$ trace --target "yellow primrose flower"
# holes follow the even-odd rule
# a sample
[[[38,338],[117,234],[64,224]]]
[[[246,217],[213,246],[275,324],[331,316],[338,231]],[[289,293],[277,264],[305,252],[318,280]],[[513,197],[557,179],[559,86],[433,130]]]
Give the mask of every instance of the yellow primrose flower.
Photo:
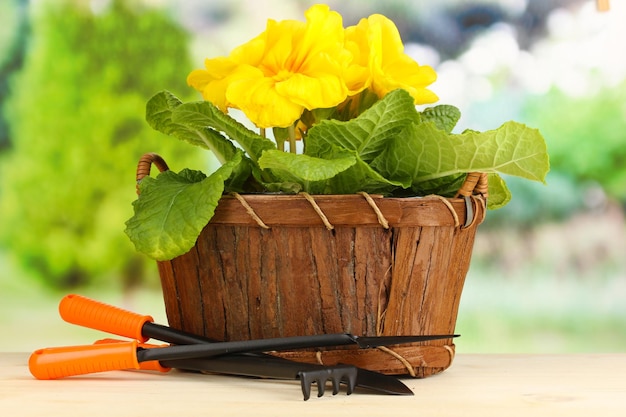
[[[368,88],[375,92],[380,99],[390,91],[401,88],[407,90],[415,100],[415,104],[421,104],[432,103],[438,100],[437,96],[425,87],[436,81],[436,73],[432,67],[420,65],[404,52],[404,47],[398,30],[394,23],[383,15],[375,14],[366,19],[362,19],[356,26],[346,28],[346,46],[352,53],[355,66],[367,67],[369,71],[365,73],[354,69],[348,75],[352,77],[346,81],[351,89],[357,91]]]
[[[221,57],[210,60],[205,60],[205,64],[206,70],[195,70],[190,73],[187,78],[187,83],[194,88],[202,93],[204,99],[212,103],[226,113],[228,107],[232,107],[232,104],[227,102],[226,97],[226,90],[232,80],[232,76],[237,66],[236,62],[229,58]]]
[[[242,65],[257,65],[261,58],[260,52],[263,48],[264,41],[260,36],[253,39],[246,44],[235,49],[231,53],[229,57],[221,57],[205,60],[205,69],[200,69],[192,71],[187,78],[187,83],[202,93],[204,99],[212,103],[225,112],[231,107],[236,108],[234,104],[228,101],[226,97],[226,91],[235,78],[239,76]]]
[[[188,83],[203,93],[204,98],[223,108],[230,107],[241,109],[252,122],[262,128],[291,126],[299,118],[305,109],[327,108],[335,106],[344,100],[348,93],[343,77],[343,68],[350,57],[343,47],[344,31],[341,16],[324,5],[312,6],[305,14],[306,22],[287,20],[278,22],[269,20],[265,31],[255,39],[235,49],[228,58],[211,59],[205,62],[206,70],[196,70],[189,75]]]

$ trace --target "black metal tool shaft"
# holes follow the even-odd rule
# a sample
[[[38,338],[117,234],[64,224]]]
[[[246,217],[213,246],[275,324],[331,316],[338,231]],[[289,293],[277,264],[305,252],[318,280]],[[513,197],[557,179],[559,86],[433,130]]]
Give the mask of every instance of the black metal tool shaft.
[[[339,334],[327,334],[308,336],[299,336],[224,342],[181,345],[157,349],[139,350],[138,355],[139,361],[155,360],[186,359],[200,357],[210,357],[236,353],[244,353],[274,351],[346,345],[355,344],[361,346],[360,340],[364,340],[363,347],[368,348],[378,346],[409,343],[427,340],[450,338],[454,335],[428,336],[394,336],[366,337],[362,338],[349,334]]]

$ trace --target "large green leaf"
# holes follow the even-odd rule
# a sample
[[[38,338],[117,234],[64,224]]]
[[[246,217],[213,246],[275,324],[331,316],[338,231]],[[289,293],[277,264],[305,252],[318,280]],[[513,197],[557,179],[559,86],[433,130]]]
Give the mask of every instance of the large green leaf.
[[[327,159],[312,157],[307,155],[288,153],[276,150],[269,150],[264,152],[259,161],[260,167],[270,172],[272,176],[279,182],[265,185],[273,190],[287,192],[291,190],[296,192],[303,191],[316,194],[328,193],[327,180],[348,169],[356,163],[356,158],[352,153],[344,152]]]
[[[207,101],[200,101],[181,104],[172,113],[172,121],[183,126],[200,130],[207,129],[218,132],[223,132],[232,140],[237,142],[246,152],[252,160],[256,162],[264,150],[276,149],[276,145],[270,140],[250,130],[240,123],[228,115],[224,113],[211,103]]]
[[[176,97],[168,91],[162,91],[153,96],[148,102],[146,106],[146,119],[149,125],[156,130],[168,135],[172,136],[196,146],[199,146],[212,151],[220,162],[223,163],[233,158],[236,152],[235,146],[218,132],[205,126],[196,126],[177,122],[172,120],[173,114],[183,103]]]
[[[276,150],[269,150],[264,152],[258,162],[262,169],[277,170],[287,171],[300,178],[306,181],[319,181],[328,179],[347,169],[356,163],[356,158],[352,155],[348,153],[332,159],[323,159],[301,154],[288,153]]]
[[[391,195],[395,190],[406,188],[411,184],[398,181],[390,180],[382,176],[358,157],[356,163],[351,167],[335,176],[327,182],[327,193],[340,194],[350,194],[363,191],[373,194]]]
[[[474,171],[479,172],[508,174],[543,182],[549,169],[549,163],[544,139],[538,131],[516,122],[507,122],[497,129],[484,132],[467,131],[462,134],[449,134],[439,129],[432,123],[414,124],[388,142],[388,146],[371,165],[386,178],[403,181],[410,179],[414,187],[419,187],[420,183],[452,175]]]
[[[174,258],[187,252],[193,247],[201,231],[211,218],[224,190],[224,183],[230,176],[233,170],[242,160],[239,152],[234,159],[221,166],[221,167],[207,178],[202,172],[186,169],[178,173],[167,171],[160,173],[156,178],[145,177],[140,185],[140,196],[133,204],[135,215],[126,222],[126,233],[134,244],[137,250],[146,254],[156,260],[165,260]]]
[[[321,157],[330,152],[330,147],[335,146],[346,150],[355,151],[364,162],[369,163],[379,155],[386,147],[388,141],[404,129],[408,124],[420,122],[420,116],[413,103],[413,99],[405,90],[394,90],[356,118],[345,122],[334,120],[323,121],[310,129],[306,138],[306,154],[313,156]]]
[[[451,197],[455,196],[463,184],[467,176],[465,172],[421,182],[414,185],[410,184],[407,186],[411,187],[411,194],[414,195],[422,195],[420,196],[435,194],[445,197]]]

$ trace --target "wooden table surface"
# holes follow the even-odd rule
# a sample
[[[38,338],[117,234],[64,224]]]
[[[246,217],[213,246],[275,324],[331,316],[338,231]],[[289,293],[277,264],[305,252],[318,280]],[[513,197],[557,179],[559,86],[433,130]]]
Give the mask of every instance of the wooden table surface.
[[[626,416],[626,354],[520,355],[457,355],[451,367],[441,374],[421,380],[403,378],[404,383],[414,391],[415,396],[386,396],[357,391],[348,397],[344,390],[335,396],[328,392],[321,398],[315,397],[316,387],[310,401],[303,402],[298,381],[278,381],[176,372],[157,374],[134,371],[118,371],[50,381],[35,380],[29,373],[27,365],[29,353],[0,353],[0,416],[78,416],[82,417],[159,416],[299,416],[412,416],[499,417],[582,416],[601,417]]]

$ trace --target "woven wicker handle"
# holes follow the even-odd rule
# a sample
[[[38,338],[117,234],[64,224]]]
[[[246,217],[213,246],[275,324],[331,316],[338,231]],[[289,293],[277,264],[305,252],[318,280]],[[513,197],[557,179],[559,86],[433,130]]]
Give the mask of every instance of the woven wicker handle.
[[[468,197],[472,195],[479,195],[488,198],[488,177],[486,173],[476,172],[472,172],[467,174],[465,181],[457,193],[456,197]]]
[[[162,157],[155,153],[145,153],[140,159],[137,166],[136,177],[136,186],[137,194],[139,194],[139,184],[143,178],[150,175],[151,168],[153,164],[156,165],[160,172],[169,170],[168,165]]]
[[[461,197],[465,200],[466,212],[466,219],[463,228],[466,228],[472,225],[476,219],[475,212],[472,202],[471,196],[477,196],[482,197],[483,219],[484,219],[486,200],[488,197],[488,177],[486,173],[476,172],[467,173],[467,176],[463,184],[457,193],[455,197]]]

